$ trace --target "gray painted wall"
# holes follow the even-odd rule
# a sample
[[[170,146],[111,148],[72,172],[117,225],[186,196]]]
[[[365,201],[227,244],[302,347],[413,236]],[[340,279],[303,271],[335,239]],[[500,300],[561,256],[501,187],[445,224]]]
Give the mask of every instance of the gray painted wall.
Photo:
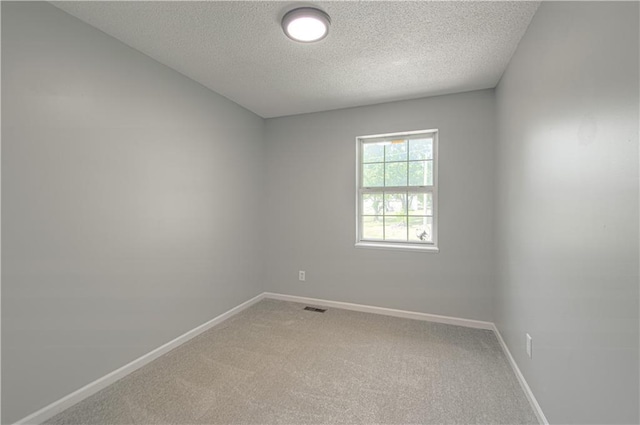
[[[492,250],[494,112],[494,90],[473,92],[266,120],[267,168],[267,253],[265,290],[269,291],[491,321],[493,255]],[[359,136],[431,128],[439,128],[439,253],[413,252],[355,248],[355,137]],[[298,270],[306,270],[306,283],[298,282]]]
[[[104,375],[261,292],[260,210],[263,178],[263,119],[46,3],[2,3],[2,407],[2,423],[15,421]]]
[[[498,274],[496,309],[496,323],[550,422],[555,423],[638,423],[638,320],[638,88],[638,3],[543,2],[520,44],[496,91],[499,141],[496,187],[496,215]],[[533,336],[533,359],[525,355],[525,331]]]

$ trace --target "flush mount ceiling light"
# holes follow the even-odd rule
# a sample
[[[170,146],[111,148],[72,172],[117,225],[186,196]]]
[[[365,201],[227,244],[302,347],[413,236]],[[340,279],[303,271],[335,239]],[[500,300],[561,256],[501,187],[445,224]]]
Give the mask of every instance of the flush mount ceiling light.
[[[282,20],[282,27],[286,35],[293,40],[301,42],[311,42],[318,41],[324,38],[328,33],[330,22],[329,16],[324,12],[318,9],[309,7],[300,7],[292,10],[285,14]]]

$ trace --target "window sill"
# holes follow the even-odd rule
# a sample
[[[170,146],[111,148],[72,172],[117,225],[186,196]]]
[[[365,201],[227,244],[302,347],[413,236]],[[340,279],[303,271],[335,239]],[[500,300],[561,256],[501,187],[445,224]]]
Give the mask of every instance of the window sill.
[[[404,244],[400,243],[388,243],[366,242],[357,242],[355,245],[356,248],[367,248],[400,251],[426,252],[437,253],[439,252],[439,248],[435,246],[431,245]]]

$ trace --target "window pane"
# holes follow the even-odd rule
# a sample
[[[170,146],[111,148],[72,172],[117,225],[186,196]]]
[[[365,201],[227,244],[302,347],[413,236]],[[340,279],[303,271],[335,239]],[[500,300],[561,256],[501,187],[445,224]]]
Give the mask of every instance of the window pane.
[[[433,212],[432,193],[409,193],[408,196],[409,201],[408,204],[408,211],[409,215],[433,216]]]
[[[426,139],[415,139],[409,141],[409,160],[418,160],[433,159],[433,140],[430,138]]]
[[[383,229],[384,221],[382,216],[362,216],[362,238],[372,240],[370,239],[383,240]]]
[[[433,242],[433,217],[409,217],[409,240],[412,241]]]
[[[425,244],[434,245],[437,231],[435,227],[437,198],[436,175],[437,135],[435,131],[400,133],[386,136],[367,136],[357,137],[360,151],[358,169],[360,176],[359,180],[357,209],[360,216],[357,221],[361,240],[371,245],[402,246],[413,244],[427,249]]]
[[[380,194],[362,194],[362,215],[379,215],[383,214],[383,196],[380,192]]]
[[[386,216],[389,215],[391,216],[396,215],[406,215],[406,193],[389,193],[385,192],[384,197],[385,204],[384,213]]]
[[[433,186],[433,161],[416,161],[414,162],[409,162],[409,186]]]
[[[384,185],[384,164],[363,164],[363,187],[380,187]]]
[[[385,216],[385,240],[390,240],[407,241],[407,216]]]
[[[385,162],[396,161],[407,161],[407,144],[406,140],[396,140],[392,141],[390,145],[385,146]]]
[[[365,143],[362,145],[363,151],[363,163],[382,162],[384,161],[384,145],[380,143]]]
[[[389,163],[385,164],[385,186],[407,186],[407,162],[397,162],[395,163]]]

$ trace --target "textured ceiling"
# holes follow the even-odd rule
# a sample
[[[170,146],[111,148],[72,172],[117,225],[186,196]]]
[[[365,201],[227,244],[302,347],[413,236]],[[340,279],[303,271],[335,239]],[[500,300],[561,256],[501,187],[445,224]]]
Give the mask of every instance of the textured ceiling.
[[[215,91],[263,117],[274,117],[495,87],[537,8],[539,2],[313,2],[331,16],[332,24],[328,38],[315,44],[294,43],[283,34],[279,22],[283,14],[301,2],[247,2],[224,1],[194,2],[81,2],[53,2],[56,6]]]

